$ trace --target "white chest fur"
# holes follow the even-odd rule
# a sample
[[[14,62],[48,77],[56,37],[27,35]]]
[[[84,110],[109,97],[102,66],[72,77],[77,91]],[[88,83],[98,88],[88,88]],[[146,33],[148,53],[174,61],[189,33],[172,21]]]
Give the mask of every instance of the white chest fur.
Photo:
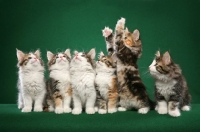
[[[174,90],[174,86],[177,82],[175,80],[171,80],[166,82],[158,80],[157,80],[155,84],[157,89],[160,94],[164,96],[166,100],[168,100],[170,96],[171,95],[175,94]]]

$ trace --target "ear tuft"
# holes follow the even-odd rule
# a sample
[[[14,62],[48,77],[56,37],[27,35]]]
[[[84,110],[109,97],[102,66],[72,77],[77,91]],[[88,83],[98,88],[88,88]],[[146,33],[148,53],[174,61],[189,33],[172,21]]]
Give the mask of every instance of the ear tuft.
[[[169,51],[165,52],[162,59],[165,65],[169,65],[171,62],[171,58],[169,52],[167,52]]]
[[[95,57],[96,53],[94,48],[92,48],[88,53],[88,55],[92,58],[90,59],[95,59]]]
[[[137,29],[136,28],[133,32],[133,36],[135,41],[139,40],[140,34],[139,30]]]
[[[24,57],[25,54],[21,51],[16,48],[17,55],[18,61],[22,61]]]
[[[65,54],[71,59],[70,49],[66,49]]]
[[[34,54],[38,57],[40,58],[40,50],[38,50],[40,49],[36,50]]]
[[[48,51],[47,52],[47,58],[49,62],[53,57],[54,55],[52,52]]]
[[[160,51],[157,51],[155,55],[157,55],[155,56],[159,58],[160,56]]]
[[[102,56],[104,56],[104,53],[101,51],[99,55]]]

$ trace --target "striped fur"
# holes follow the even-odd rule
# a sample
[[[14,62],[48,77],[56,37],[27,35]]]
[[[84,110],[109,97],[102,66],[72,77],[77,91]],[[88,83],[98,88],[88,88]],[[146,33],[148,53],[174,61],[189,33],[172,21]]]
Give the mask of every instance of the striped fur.
[[[165,114],[169,113],[170,115],[175,117],[180,116],[180,112],[179,109],[186,110],[186,111],[190,110],[189,104],[191,100],[191,96],[189,93],[186,81],[181,72],[179,65],[175,64],[172,60],[170,54],[167,52],[163,55],[160,54],[160,51],[158,51],[155,58],[149,68],[151,74],[155,79],[155,98],[157,102],[157,108],[156,108],[159,114]],[[165,105],[162,104],[166,103],[165,104]]]

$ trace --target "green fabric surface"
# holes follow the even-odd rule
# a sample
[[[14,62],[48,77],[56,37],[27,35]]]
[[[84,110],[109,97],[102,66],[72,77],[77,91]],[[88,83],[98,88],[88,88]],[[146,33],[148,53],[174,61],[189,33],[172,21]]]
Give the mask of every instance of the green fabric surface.
[[[38,113],[33,112],[31,113],[21,113],[21,111],[17,109],[17,105],[9,104],[0,104],[0,132],[7,131],[38,131],[36,132],[43,131],[91,131],[99,132],[110,131],[150,131],[154,132],[157,131],[161,132],[172,131],[180,131],[189,132],[187,131],[195,132],[200,131],[199,117],[200,117],[200,104],[193,104],[191,112],[180,112],[183,114],[177,118],[172,117],[168,115],[160,115],[155,111],[151,111],[145,115],[139,114],[135,111],[118,112],[113,114],[99,115],[101,114],[88,115],[84,113],[78,116],[70,114],[65,114],[57,115],[54,113],[44,113],[46,112]]]
[[[0,131],[47,131],[74,130],[106,131],[110,130],[121,131],[128,131],[132,130],[143,131],[194,131],[200,130],[199,116],[200,110],[200,86],[199,79],[200,71],[199,54],[200,46],[199,42],[200,30],[200,21],[199,17],[200,9],[200,0],[104,0],[0,0],[0,54],[1,58],[0,79]],[[106,25],[114,30],[117,20],[122,17],[126,18],[126,26],[132,31],[137,28],[140,32],[143,45],[143,52],[141,57],[138,61],[141,77],[147,88],[147,92],[153,100],[154,86],[154,81],[147,71],[154,57],[155,52],[159,49],[163,52],[169,50],[173,60],[181,66],[184,75],[187,80],[189,90],[192,96],[192,110],[189,112],[182,112],[181,117],[175,118],[165,115],[158,115],[154,110],[145,115],[138,114],[136,111],[118,112],[114,114],[98,115],[100,114],[90,115],[82,114],[78,116],[67,114],[57,115],[54,113],[35,113],[33,112],[25,114],[18,110],[16,105],[17,95],[17,66],[16,48],[26,52],[33,51],[40,48],[44,62],[47,63],[46,52],[48,50],[55,52],[64,50],[70,48],[72,54],[75,49],[81,51],[87,51],[95,47],[98,54],[102,49],[106,54],[106,48],[104,39],[101,31]],[[48,78],[48,72],[44,73]]]

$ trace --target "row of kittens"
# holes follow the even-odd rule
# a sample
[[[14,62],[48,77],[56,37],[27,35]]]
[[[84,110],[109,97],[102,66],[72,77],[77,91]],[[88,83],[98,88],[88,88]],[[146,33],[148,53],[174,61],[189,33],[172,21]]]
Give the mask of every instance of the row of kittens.
[[[128,28],[124,29],[126,19],[122,18],[117,21],[114,33],[107,26],[103,31],[103,35],[105,38],[108,55],[104,55],[104,53],[100,52],[98,60],[95,62],[96,49],[92,49],[88,52],[81,52],[75,51],[72,58],[68,48],[65,52],[53,54],[53,53],[49,51],[47,52],[49,79],[45,83],[44,72],[44,65],[41,59],[39,49],[34,53],[30,53],[26,54],[19,50],[17,50],[18,65],[19,71],[18,87],[19,91],[18,98],[18,108],[23,110],[21,112],[31,112],[32,108],[35,112],[43,111],[43,105],[45,111],[54,111],[58,114],[71,112],[76,115],[80,114],[84,108],[87,114],[94,114],[97,110],[99,114],[112,113],[119,111],[124,111],[132,109],[137,109],[138,113],[145,114],[151,109],[155,109],[160,114],[168,114],[174,117],[180,116],[180,109],[187,111],[191,110],[189,104],[191,99],[184,76],[182,76],[180,67],[172,61],[170,54],[166,51],[162,56],[158,50],[155,58],[149,68],[150,73],[155,79],[155,102],[151,101],[146,91],[146,88],[141,79],[138,68],[137,61],[140,57],[142,53],[142,44],[140,38],[140,32],[136,29],[131,33]]]

